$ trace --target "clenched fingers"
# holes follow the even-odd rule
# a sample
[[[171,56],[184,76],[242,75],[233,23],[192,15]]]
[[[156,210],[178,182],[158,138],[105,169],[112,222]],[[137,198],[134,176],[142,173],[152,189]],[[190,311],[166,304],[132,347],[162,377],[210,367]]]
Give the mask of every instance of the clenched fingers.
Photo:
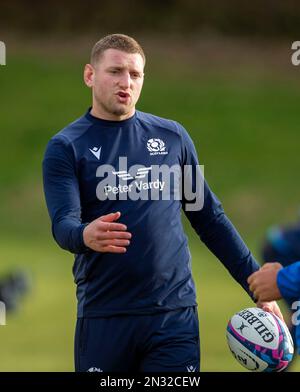
[[[96,239],[98,240],[113,239],[131,239],[132,235],[130,234],[132,233],[120,231],[108,231],[106,232],[100,232],[96,235]]]
[[[127,230],[127,226],[123,224],[119,223],[104,222],[102,221],[98,223],[98,227],[100,230],[107,231],[125,231]]]
[[[98,242],[101,243],[101,246],[110,246],[108,245],[116,246],[120,246],[122,247],[127,246],[131,243],[130,242],[129,240],[115,239],[106,239],[108,240],[103,240]]]
[[[101,252],[106,253],[106,252],[113,253],[124,253],[126,252],[126,248],[124,247],[112,246],[114,245],[109,245],[101,248]]]

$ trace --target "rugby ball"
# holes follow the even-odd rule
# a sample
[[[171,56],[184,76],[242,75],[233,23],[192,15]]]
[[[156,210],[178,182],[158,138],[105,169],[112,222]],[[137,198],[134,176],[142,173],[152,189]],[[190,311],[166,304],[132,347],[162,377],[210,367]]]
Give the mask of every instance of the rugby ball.
[[[227,325],[226,335],[229,348],[235,359],[243,366],[249,370],[259,372],[276,372],[284,370],[292,360],[294,351],[293,341],[286,325],[283,321],[273,314],[254,307],[255,308],[247,308],[233,315]]]

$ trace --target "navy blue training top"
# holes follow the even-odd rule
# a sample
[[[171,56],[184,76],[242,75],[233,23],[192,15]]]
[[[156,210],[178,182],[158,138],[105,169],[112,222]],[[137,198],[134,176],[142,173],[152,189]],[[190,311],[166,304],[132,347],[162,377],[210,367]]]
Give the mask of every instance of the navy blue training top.
[[[184,197],[180,201],[172,190],[172,180],[169,185],[171,197],[162,200],[162,183],[159,176],[153,179],[154,167],[163,165],[181,167],[188,165],[195,167],[199,164],[193,142],[184,128],[176,122],[138,111],[130,118],[123,121],[112,121],[95,118],[88,109],[86,114],[66,127],[54,136],[48,144],[43,161],[44,188],[48,210],[51,218],[53,236],[61,247],[75,254],[73,273],[77,285],[78,317],[98,317],[121,314],[147,314],[196,305],[196,293],[191,271],[191,258],[181,219],[182,208],[200,238],[249,294],[247,277],[259,268],[249,250],[224,212],[220,202],[204,181],[204,207],[195,211],[185,211],[186,201]],[[82,238],[85,225],[104,214],[121,211],[119,222],[127,225],[127,230],[133,234],[125,254],[102,253],[86,248]],[[152,197],[131,198],[131,192],[138,195],[142,188],[156,190],[158,196],[154,201]],[[120,157],[126,157],[128,170],[119,167]],[[190,175],[191,182],[195,181],[195,175]]]

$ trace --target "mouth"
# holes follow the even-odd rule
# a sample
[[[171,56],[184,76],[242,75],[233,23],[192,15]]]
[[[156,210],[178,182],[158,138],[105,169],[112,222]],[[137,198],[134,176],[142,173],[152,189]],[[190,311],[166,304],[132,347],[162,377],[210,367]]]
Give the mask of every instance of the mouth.
[[[129,93],[122,91],[117,92],[116,94],[118,98],[119,102],[123,103],[127,103],[131,99],[131,95]]]

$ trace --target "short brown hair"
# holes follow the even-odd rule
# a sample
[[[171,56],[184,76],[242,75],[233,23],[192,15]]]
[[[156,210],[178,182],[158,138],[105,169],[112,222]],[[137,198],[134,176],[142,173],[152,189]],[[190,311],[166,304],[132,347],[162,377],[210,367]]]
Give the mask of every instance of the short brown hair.
[[[91,64],[94,65],[98,62],[104,51],[108,49],[115,49],[123,51],[127,53],[137,53],[141,55],[145,64],[146,58],[145,60],[145,55],[143,49],[137,41],[131,37],[123,34],[112,34],[104,37],[97,42],[94,46],[91,53]]]

